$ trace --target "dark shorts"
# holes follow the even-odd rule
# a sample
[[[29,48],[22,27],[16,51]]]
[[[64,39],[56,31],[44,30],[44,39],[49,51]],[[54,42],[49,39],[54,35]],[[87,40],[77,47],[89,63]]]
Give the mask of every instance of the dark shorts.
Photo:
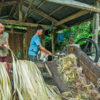
[[[37,56],[35,56],[29,55],[29,61],[36,62],[37,60]]]
[[[7,56],[5,57],[0,57],[0,62],[5,62],[9,63],[9,57]]]

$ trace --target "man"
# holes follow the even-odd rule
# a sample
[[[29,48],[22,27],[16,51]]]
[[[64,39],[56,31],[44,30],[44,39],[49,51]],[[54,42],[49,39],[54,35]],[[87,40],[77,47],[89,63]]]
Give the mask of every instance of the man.
[[[0,62],[6,62],[7,65],[6,68],[9,75],[9,57],[8,59],[9,50],[8,52],[9,46],[9,41],[8,43],[9,38],[9,34],[7,32],[3,32],[5,31],[5,25],[7,25],[3,22],[0,22]]]
[[[34,62],[37,61],[37,56],[39,49],[45,53],[46,54],[50,56],[52,56],[52,53],[44,48],[41,44],[40,39],[40,37],[43,33],[43,28],[40,26],[39,25],[36,29],[36,33],[32,38],[30,44],[29,51],[28,52],[29,56],[29,60]]]

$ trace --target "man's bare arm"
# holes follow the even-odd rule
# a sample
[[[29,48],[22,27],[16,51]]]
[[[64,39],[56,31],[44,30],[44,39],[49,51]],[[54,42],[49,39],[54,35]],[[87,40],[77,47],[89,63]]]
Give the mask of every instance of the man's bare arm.
[[[52,56],[52,53],[46,49],[41,45],[39,45],[40,50],[51,56]]]

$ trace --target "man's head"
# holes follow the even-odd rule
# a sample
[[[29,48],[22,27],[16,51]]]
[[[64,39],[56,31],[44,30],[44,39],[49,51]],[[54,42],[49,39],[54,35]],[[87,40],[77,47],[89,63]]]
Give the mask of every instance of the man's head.
[[[43,27],[41,26],[37,26],[36,30],[36,34],[39,36],[41,36],[43,33]]]
[[[6,29],[5,28],[6,23],[2,22],[0,22],[0,33],[4,33],[2,32]]]

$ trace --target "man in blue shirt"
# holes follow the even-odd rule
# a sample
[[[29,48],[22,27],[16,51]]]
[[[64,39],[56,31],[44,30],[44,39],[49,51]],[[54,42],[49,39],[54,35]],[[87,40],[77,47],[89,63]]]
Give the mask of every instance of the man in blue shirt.
[[[44,48],[41,44],[40,38],[39,35],[40,37],[43,33],[43,28],[40,26],[39,25],[36,29],[36,33],[32,38],[30,44],[29,51],[28,52],[29,56],[29,60],[34,62],[37,61],[37,56],[39,49],[46,53],[48,55],[52,56],[52,53]]]

